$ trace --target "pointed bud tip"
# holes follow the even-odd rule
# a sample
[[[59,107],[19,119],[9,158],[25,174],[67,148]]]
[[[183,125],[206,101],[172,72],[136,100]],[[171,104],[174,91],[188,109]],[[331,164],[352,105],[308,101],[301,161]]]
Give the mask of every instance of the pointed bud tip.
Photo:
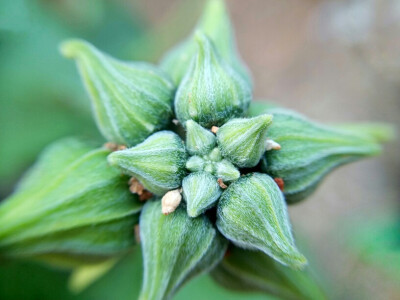
[[[256,120],[263,124],[265,127],[270,125],[272,123],[273,117],[272,115],[268,114],[265,114],[258,116],[253,119]]]
[[[107,156],[107,160],[109,164],[109,165],[113,166],[117,166],[118,164],[118,157],[120,153],[118,153],[124,150],[119,150],[121,151],[115,151],[111,153]]]
[[[308,264],[308,262],[304,255],[302,255],[297,249],[294,251],[298,252],[295,254],[297,255],[293,257],[290,265],[288,266],[296,269],[301,270],[305,268]]]
[[[76,58],[79,54],[82,51],[86,49],[89,45],[88,43],[82,40],[78,39],[72,39],[65,41],[60,44],[59,48],[62,55],[67,58]]]
[[[208,38],[206,34],[200,29],[196,29],[194,33],[194,39],[197,43],[199,47],[202,47],[204,43],[208,42],[209,39]]]
[[[201,213],[201,212],[194,208],[190,209],[188,209],[187,212],[189,216],[189,217],[194,218],[198,217]]]

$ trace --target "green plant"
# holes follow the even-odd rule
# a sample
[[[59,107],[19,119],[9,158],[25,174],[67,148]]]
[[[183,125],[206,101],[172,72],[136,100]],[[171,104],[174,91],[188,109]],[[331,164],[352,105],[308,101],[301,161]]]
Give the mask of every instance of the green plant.
[[[16,191],[0,208],[0,256],[7,258],[28,258],[78,270],[74,274],[82,274],[89,264],[97,266],[94,278],[112,267],[114,261],[140,242],[144,268],[141,299],[170,299],[179,287],[198,274],[211,271],[215,279],[226,287],[233,282],[236,289],[262,291],[289,299],[322,299],[324,294],[303,269],[308,262],[296,247],[285,203],[299,202],[312,193],[324,176],[340,165],[380,153],[380,141],[385,139],[386,127],[322,126],[286,109],[265,105],[255,107],[251,102],[251,79],[236,50],[229,19],[222,1],[209,0],[204,14],[192,35],[166,55],[158,67],[142,62],[123,62],[104,54],[88,43],[80,40],[67,41],[60,47],[63,55],[76,59],[81,76],[91,98],[96,124],[107,142],[101,149],[73,138],[64,140],[48,148],[36,164],[21,181]]]

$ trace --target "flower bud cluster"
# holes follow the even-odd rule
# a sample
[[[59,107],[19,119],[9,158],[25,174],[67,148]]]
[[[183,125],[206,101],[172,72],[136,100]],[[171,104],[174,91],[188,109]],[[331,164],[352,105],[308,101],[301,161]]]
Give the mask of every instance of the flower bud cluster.
[[[238,56],[228,15],[222,0],[209,0],[202,18],[189,38],[168,53],[158,67],[144,63],[123,62],[106,55],[85,41],[74,40],[64,43],[61,48],[63,55],[75,59],[91,101],[95,120],[109,147],[96,149],[75,140],[65,141],[50,148],[22,181],[16,192],[0,206],[0,256],[32,258],[70,266],[89,257],[96,262],[124,253],[139,240],[142,246],[144,270],[140,299],[153,300],[170,299],[180,286],[193,277],[217,266],[213,275],[219,283],[270,293],[281,293],[291,299],[296,293],[310,300],[309,291],[299,290],[293,279],[310,282],[300,270],[308,263],[295,244],[286,205],[301,200],[310,195],[329,172],[340,165],[379,153],[380,147],[377,131],[370,127],[345,129],[320,125],[286,109],[251,105],[252,87],[247,70]],[[229,242],[235,257],[223,259]]]

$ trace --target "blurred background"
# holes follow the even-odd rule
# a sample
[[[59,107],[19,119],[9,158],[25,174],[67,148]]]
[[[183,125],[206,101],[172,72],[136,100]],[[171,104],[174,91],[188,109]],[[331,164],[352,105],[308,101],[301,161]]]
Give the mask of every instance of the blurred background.
[[[18,178],[34,161],[39,152],[49,143],[63,136],[77,135],[102,142],[90,114],[89,103],[73,63],[62,58],[58,51],[58,45],[64,38],[77,37],[86,39],[104,51],[120,59],[158,62],[164,52],[190,33],[202,9],[204,1],[164,0],[0,0],[0,200],[11,193]],[[400,126],[400,0],[227,0],[242,57],[252,71],[255,89],[253,98],[269,100],[298,111],[316,120],[328,122],[380,121]],[[295,235],[312,258],[317,273],[332,299],[400,299],[400,184],[399,141],[387,144],[383,156],[340,168],[328,177],[313,196],[290,209]],[[0,299],[54,299],[54,294],[59,299],[135,299],[140,285],[141,276],[140,253],[134,252],[104,277],[77,297],[69,293],[66,286],[68,274],[29,263],[0,262]],[[265,299],[265,297],[229,293],[218,287],[208,277],[204,276],[188,284],[175,299],[205,299],[202,291],[207,290],[207,299]]]

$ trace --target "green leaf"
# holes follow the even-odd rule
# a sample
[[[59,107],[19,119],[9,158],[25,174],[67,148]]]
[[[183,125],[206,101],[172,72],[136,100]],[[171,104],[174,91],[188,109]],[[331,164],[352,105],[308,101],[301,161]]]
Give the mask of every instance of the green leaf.
[[[140,220],[140,233],[144,264],[144,270],[142,290],[139,299],[144,300],[170,299],[179,287],[186,281],[199,274],[207,271],[213,268],[221,259],[226,250],[227,244],[226,240],[222,238],[214,228],[209,220],[204,215],[197,218],[190,218],[182,207],[178,207],[172,214],[166,216],[161,213],[161,205],[160,201],[149,201],[144,207]]]
[[[267,137],[267,129],[272,121],[272,115],[262,115],[260,116],[248,119],[234,119],[229,121],[217,131],[217,137],[218,145],[224,157],[228,158],[231,162],[240,167],[253,167],[257,165],[266,149],[265,144]]]
[[[106,158],[109,152],[105,149],[96,149],[74,139],[66,139],[49,147],[34,166],[22,180],[14,194],[4,201],[0,207],[0,255],[8,257],[21,257],[38,259],[64,266],[74,265],[82,261],[95,262],[123,252],[130,248],[134,242],[132,227],[138,220],[137,212],[141,210],[141,205],[136,196],[130,194],[127,184],[127,178],[121,176],[119,172],[108,166]]]
[[[80,72],[88,93],[92,100],[92,106],[97,124],[104,137],[109,141],[131,146],[141,142],[152,133],[166,127],[172,115],[172,103],[174,87],[166,75],[155,67],[145,63],[122,62],[102,53],[87,42],[79,40],[70,40],[61,45],[61,51],[67,57],[76,59]]]
[[[108,160],[111,165],[119,167],[123,172],[136,178],[141,182],[146,189],[155,194],[162,196],[168,191],[177,188],[181,186],[181,182],[186,173],[185,168],[186,160],[187,156],[184,144],[178,135],[170,131],[161,131],[152,135],[140,144],[134,147],[119,151],[115,151],[108,156]]]
[[[214,280],[221,285],[230,290],[245,292],[262,292],[271,295],[276,295],[280,299],[301,300],[318,300],[327,299],[320,287],[312,276],[309,270],[304,271],[296,270],[286,267],[259,251],[251,251],[242,249],[235,247],[231,247],[228,251],[228,253],[217,267],[211,271],[211,275]]]
[[[292,234],[285,201],[282,194],[277,185],[272,178],[265,174],[257,173],[252,173],[248,175],[243,176],[229,186],[223,193],[218,203],[217,222],[218,228],[223,235],[237,245],[244,248],[260,250],[273,258],[283,264],[295,268],[300,268],[306,264],[306,259],[296,248]]]
[[[190,66],[177,91],[175,98],[175,111],[177,116],[181,123],[191,119],[195,121],[204,127],[209,128],[213,126],[220,126],[233,117],[238,117],[243,115],[246,111],[249,105],[251,98],[251,89],[248,83],[243,80],[239,74],[221,59],[216,49],[206,35],[201,32],[196,32],[195,36],[198,47],[198,51]]]

